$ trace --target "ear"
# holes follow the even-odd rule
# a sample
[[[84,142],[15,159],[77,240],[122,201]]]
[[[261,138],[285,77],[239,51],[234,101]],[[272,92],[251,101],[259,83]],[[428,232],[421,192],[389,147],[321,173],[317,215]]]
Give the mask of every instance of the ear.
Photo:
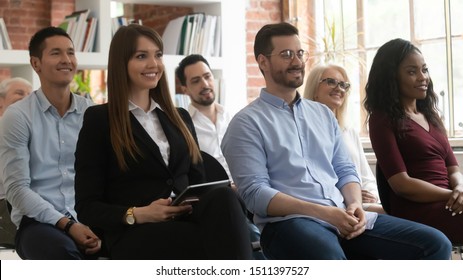
[[[260,69],[265,73],[269,66],[269,61],[267,57],[262,54],[259,54],[257,58],[257,62]]]
[[[32,56],[31,58],[30,56],[30,63],[35,72],[38,73],[40,72],[40,59],[37,57]]]
[[[187,95],[189,95],[189,93],[186,86],[181,85],[180,88],[182,92],[183,93]]]

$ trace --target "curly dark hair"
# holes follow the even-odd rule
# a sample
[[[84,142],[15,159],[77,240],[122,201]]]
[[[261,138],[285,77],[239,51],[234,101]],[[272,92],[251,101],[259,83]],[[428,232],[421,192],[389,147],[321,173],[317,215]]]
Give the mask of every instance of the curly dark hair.
[[[405,127],[405,120],[408,118],[400,101],[400,90],[398,80],[398,70],[401,63],[410,53],[415,52],[421,53],[421,51],[409,41],[398,38],[390,41],[381,46],[378,50],[375,56],[370,70],[366,87],[366,95],[363,104],[368,114],[367,122],[371,114],[375,111],[382,111],[388,115],[392,125],[397,132],[402,131]],[[429,122],[441,130],[445,133],[445,129],[442,121],[439,116],[437,104],[438,100],[437,95],[434,91],[432,81],[430,77],[425,99],[420,100],[416,100],[417,110],[424,115]]]

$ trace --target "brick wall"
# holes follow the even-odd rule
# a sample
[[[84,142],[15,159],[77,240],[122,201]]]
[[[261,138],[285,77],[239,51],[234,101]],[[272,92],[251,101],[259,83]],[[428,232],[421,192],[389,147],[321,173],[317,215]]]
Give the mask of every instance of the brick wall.
[[[184,7],[177,7],[161,6],[142,4],[133,5],[133,19],[143,19],[143,25],[151,27],[157,31],[158,33],[162,35],[169,21],[176,18],[193,12],[192,8]]]
[[[56,25],[60,23],[64,16],[74,11],[74,0],[0,0],[0,17],[3,17],[6,25],[13,49],[22,50],[27,50],[29,41],[33,34],[40,29],[50,25]],[[9,69],[0,69],[0,80],[10,77],[10,73]]]
[[[246,42],[247,79],[247,94],[249,102],[255,99],[259,94],[261,88],[265,86],[265,82],[254,57],[253,49],[255,36],[259,29],[266,24],[281,22],[281,0],[249,0],[246,15]]]
[[[0,0],[0,16],[4,17],[12,43],[13,49],[27,49],[30,37],[38,30],[49,25],[58,25],[64,17],[74,11],[74,0]],[[246,25],[247,39],[246,51],[247,69],[247,79],[248,100],[251,101],[257,97],[260,91],[260,88],[264,86],[264,81],[253,55],[253,46],[255,34],[263,25],[281,21],[281,0],[248,0],[247,5],[246,17],[247,21]],[[183,7],[173,7],[146,5],[139,4],[132,7],[133,17],[143,19],[143,23],[154,28],[161,34],[164,30],[169,20],[193,11],[191,9]],[[10,76],[9,70],[5,69],[0,69],[0,80]]]

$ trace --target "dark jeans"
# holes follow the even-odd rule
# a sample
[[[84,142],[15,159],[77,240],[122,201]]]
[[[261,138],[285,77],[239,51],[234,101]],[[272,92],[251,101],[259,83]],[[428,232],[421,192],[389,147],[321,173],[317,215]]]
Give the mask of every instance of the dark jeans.
[[[296,218],[284,221],[266,224],[261,235],[261,242],[265,256],[270,259],[310,259],[314,260],[333,259],[432,259],[449,260],[451,252],[451,243],[443,233],[431,227],[422,224],[386,215],[379,215],[373,229],[367,230],[359,236],[350,240],[341,239],[334,231],[312,220],[305,218]]]
[[[83,259],[84,257],[79,250],[72,238],[56,227],[50,224],[41,223],[33,219],[26,216],[23,216],[18,230],[16,234],[15,242],[17,253],[22,259],[41,260],[60,260]]]

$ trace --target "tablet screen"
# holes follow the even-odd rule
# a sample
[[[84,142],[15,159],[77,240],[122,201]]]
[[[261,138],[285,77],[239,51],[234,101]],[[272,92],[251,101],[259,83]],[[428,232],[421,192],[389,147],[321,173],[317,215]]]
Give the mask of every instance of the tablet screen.
[[[192,201],[200,198],[200,196],[214,188],[230,186],[230,180],[223,180],[219,181],[215,181],[206,183],[191,185],[187,187],[184,191],[175,198],[171,205],[174,206],[180,205],[183,201],[188,200]]]

